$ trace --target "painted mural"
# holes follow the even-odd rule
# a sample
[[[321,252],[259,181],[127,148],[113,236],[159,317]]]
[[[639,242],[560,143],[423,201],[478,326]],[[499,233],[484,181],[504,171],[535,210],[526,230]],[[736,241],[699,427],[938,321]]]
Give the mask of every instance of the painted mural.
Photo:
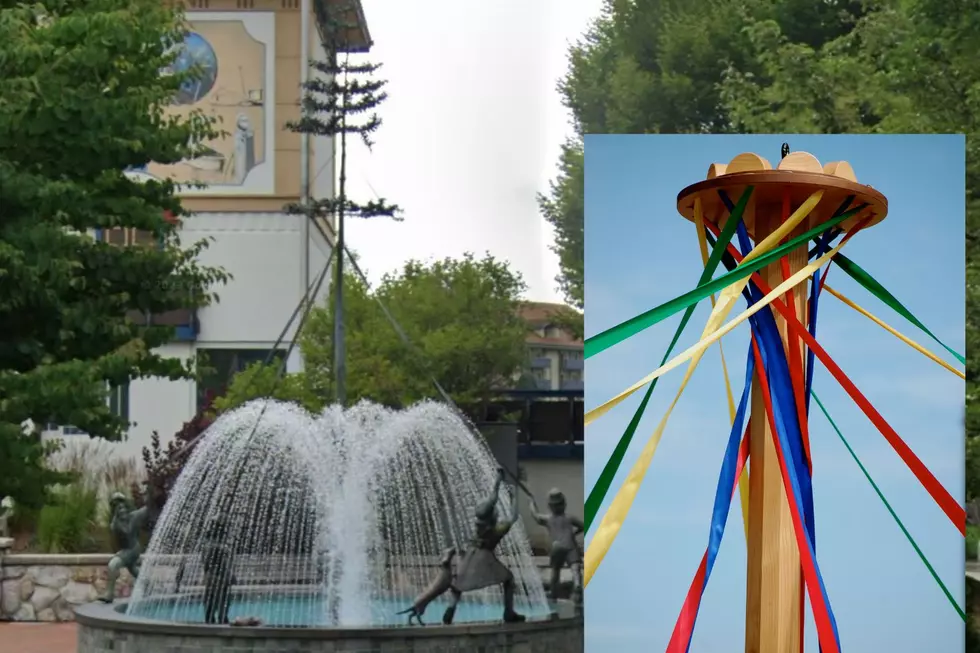
[[[190,31],[172,68],[182,71],[196,65],[203,71],[202,78],[183,85],[170,112],[185,116],[196,109],[219,118],[218,129],[225,132],[224,136],[206,143],[205,151],[195,158],[168,165],[150,164],[143,172],[158,178],[170,178],[183,183],[194,182],[207,184],[207,188],[182,187],[182,194],[270,194],[274,192],[273,138],[274,134],[274,13],[202,12],[193,14],[190,21]]]

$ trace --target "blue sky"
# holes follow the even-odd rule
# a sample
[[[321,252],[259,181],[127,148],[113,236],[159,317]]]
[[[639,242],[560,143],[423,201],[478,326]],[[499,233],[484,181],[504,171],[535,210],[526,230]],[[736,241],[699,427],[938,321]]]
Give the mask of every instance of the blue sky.
[[[814,154],[821,162],[850,161],[859,181],[882,191],[890,202],[888,219],[852,239],[842,250],[891,291],[943,341],[964,353],[964,140],[962,136],[626,136],[586,136],[585,253],[586,333],[588,337],[694,288],[702,268],[694,225],[676,214],[676,193],[703,178],[711,162],[726,163],[739,152],[755,152],[778,164],[781,143]],[[670,420],[649,472],[622,530],[586,591],[588,650],[626,653],[664,650],[683,600],[707,543],[711,507],[730,426],[718,347],[707,351]],[[817,554],[845,652],[940,653],[963,651],[963,624],[815,404],[811,409]],[[963,382],[825,292],[821,299],[817,338],[836,362],[954,496],[963,500]],[[866,467],[961,606],[964,588],[962,537],[869,420],[817,360],[813,387]],[[745,541],[736,497],[722,546],[703,599],[691,653],[730,653],[743,647],[745,598]],[[603,403],[657,367],[681,318],[679,314],[586,361],[586,408]],[[641,391],[586,428],[585,487],[591,488],[641,399]],[[660,379],[603,511],[677,392],[686,364]],[[837,269],[831,269],[826,283],[937,355],[947,353]],[[746,323],[722,340],[736,401],[742,390],[749,331]],[[711,309],[707,299],[699,305],[674,354],[696,342]],[[818,650],[808,606],[807,651]],[[744,300],[729,317],[744,310]]]

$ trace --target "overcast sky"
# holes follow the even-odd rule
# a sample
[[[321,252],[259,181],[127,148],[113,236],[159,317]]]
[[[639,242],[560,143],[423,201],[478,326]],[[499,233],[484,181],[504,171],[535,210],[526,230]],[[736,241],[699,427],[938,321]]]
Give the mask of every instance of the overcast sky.
[[[375,193],[405,208],[404,223],[350,221],[347,239],[373,283],[411,257],[425,260],[487,251],[510,262],[524,277],[531,300],[557,301],[557,258],[550,250],[553,234],[537,210],[536,193],[545,190],[554,173],[560,146],[571,127],[554,86],[565,71],[568,44],[576,40],[601,9],[601,0],[500,0],[490,3],[433,0],[407,3],[401,0],[362,0],[375,46],[369,59],[382,64],[390,98],[380,109],[384,121],[372,153],[354,144],[349,157],[349,191],[353,199],[372,199]]]

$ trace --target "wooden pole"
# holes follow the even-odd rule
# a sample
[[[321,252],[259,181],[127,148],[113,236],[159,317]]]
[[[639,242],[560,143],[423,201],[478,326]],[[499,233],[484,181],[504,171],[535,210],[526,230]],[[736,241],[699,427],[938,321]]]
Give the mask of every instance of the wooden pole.
[[[801,649],[801,610],[802,584],[799,555],[789,506],[787,501],[760,385],[756,378],[752,386],[749,471],[749,506],[745,653],[798,653]],[[754,214],[754,239],[757,244],[781,224],[781,207],[777,204],[756,207],[754,201],[749,204],[750,215]],[[806,281],[792,289],[797,318],[804,321],[808,285]],[[778,261],[760,271],[763,280],[773,288],[785,280]],[[807,248],[801,247],[787,256],[791,275],[803,268],[807,262]],[[785,320],[774,311],[785,349],[788,345]],[[795,231],[795,236],[810,228],[807,218]]]
[[[758,380],[753,382],[751,408],[748,523],[745,653],[801,653],[802,587],[803,583],[798,550],[790,510]],[[774,171],[768,161],[753,153],[740,153],[727,164],[711,163],[706,179],[686,187],[677,196],[677,211],[688,220],[697,221],[695,206],[699,201],[702,217],[720,227],[729,217],[728,203],[750,187],[754,188],[742,220],[756,244],[767,237],[795,210],[817,191],[822,193],[819,203],[788,237],[792,238],[830,219],[836,207],[863,205],[867,207],[860,217],[866,228],[883,220],[887,216],[888,200],[872,187],[858,183],[852,167],[844,160],[823,165],[812,155],[805,152],[788,153]],[[805,280],[792,289],[796,317],[805,325],[809,280]],[[772,289],[786,280],[779,261],[758,272]],[[807,265],[807,248],[802,246],[786,256],[790,276]],[[784,319],[776,312],[776,323],[786,349],[787,331]],[[839,225],[845,231],[858,223],[858,216],[852,216]],[[803,355],[803,340],[796,339],[795,344]]]

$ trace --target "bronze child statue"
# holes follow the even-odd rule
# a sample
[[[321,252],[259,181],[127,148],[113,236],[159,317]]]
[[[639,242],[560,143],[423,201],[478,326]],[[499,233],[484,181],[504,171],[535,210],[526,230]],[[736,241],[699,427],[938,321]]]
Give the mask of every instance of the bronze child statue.
[[[552,489],[547,497],[550,514],[541,514],[533,497],[529,500],[533,518],[538,524],[547,528],[552,542],[550,554],[551,581],[550,586],[551,599],[557,599],[562,568],[567,565],[572,569],[575,600],[581,600],[582,586],[582,552],[576,537],[586,530],[581,519],[565,514],[567,503],[564,495],[559,489]]]
[[[500,468],[492,495],[475,509],[475,534],[460,557],[450,589],[451,601],[443,616],[443,623],[448,625],[453,622],[457,605],[463,592],[477,590],[498,584],[503,585],[504,601],[503,621],[509,623],[525,621],[525,617],[514,611],[515,583],[513,573],[498,560],[494,552],[497,545],[504,538],[518,518],[517,493],[513,493],[511,513],[505,520],[498,520],[496,505],[505,472]]]
[[[115,587],[122,569],[127,569],[135,580],[138,576],[142,549],[139,537],[141,532],[153,515],[154,500],[147,501],[145,506],[133,510],[124,494],[117,492],[110,497],[110,507],[111,513],[110,530],[121,548],[108,563],[107,587],[105,594],[98,599],[109,604],[115,599]]]

